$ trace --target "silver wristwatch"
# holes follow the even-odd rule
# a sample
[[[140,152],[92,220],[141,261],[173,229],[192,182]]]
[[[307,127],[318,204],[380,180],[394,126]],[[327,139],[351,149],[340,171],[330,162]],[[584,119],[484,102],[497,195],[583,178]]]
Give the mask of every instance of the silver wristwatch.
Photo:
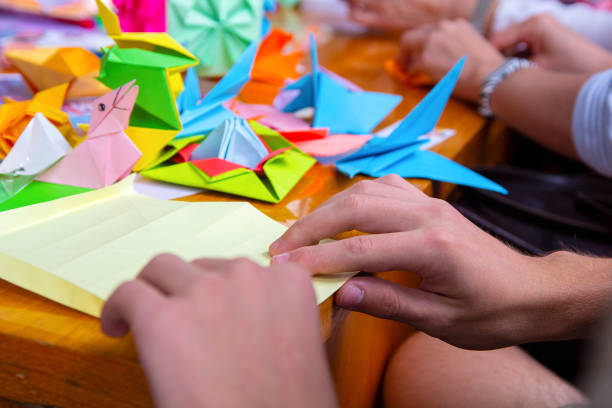
[[[478,111],[481,115],[489,118],[494,116],[491,107],[491,97],[496,87],[506,78],[519,70],[537,66],[535,63],[526,59],[518,58],[509,58],[497,69],[486,78],[481,87]]]

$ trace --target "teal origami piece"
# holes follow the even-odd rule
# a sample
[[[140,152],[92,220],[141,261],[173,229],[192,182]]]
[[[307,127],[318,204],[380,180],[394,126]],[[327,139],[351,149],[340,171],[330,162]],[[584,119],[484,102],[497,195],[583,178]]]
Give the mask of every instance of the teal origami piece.
[[[184,92],[178,97],[183,110],[180,117],[183,128],[176,137],[177,139],[197,135],[204,135],[215,129],[227,119],[237,117],[232,111],[224,107],[223,103],[235,97],[250,79],[253,65],[258,48],[260,42],[253,42],[245,51],[236,63],[206,96],[199,103],[193,104],[194,99],[200,99],[200,93],[198,80],[188,76]]]
[[[420,148],[429,140],[421,137],[433,131],[454,89],[465,62],[464,57],[456,65],[409,114],[392,134],[385,138],[378,137],[374,138],[361,149],[355,153],[338,161],[336,165],[339,171],[352,177],[359,173],[375,177],[380,177],[391,174],[396,174],[406,178],[423,178],[470,186],[495,191],[506,195],[508,191],[496,183],[461,165],[440,155]]]
[[[219,158],[254,170],[269,153],[267,148],[253,130],[246,120],[235,117],[227,120],[210,134],[193,152],[190,159],[193,160],[198,160],[214,158]]]
[[[169,34],[200,59],[198,73],[203,76],[216,77],[224,75],[252,42],[261,39],[262,23],[264,19],[264,0],[167,0],[167,25]]]
[[[299,94],[282,110],[286,112],[293,112],[308,107],[314,107],[316,112],[313,121],[313,127],[318,128],[327,127],[331,133],[342,134],[369,134],[402,100],[401,96],[382,93],[350,90],[331,76],[321,70],[319,66],[316,44],[312,33],[310,37],[311,45],[311,56],[313,69],[312,73],[304,76],[294,83],[287,86],[284,90],[298,90]]]

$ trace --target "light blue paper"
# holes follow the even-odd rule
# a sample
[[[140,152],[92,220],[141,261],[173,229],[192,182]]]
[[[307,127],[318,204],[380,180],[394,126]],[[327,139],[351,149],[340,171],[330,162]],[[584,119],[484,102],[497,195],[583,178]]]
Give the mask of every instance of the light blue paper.
[[[310,39],[311,43],[311,56],[313,68],[313,73],[304,76],[294,83],[287,86],[284,90],[297,90],[301,92],[282,109],[286,112],[293,112],[308,107],[315,107],[315,114],[312,127],[326,127],[330,129],[330,133],[345,134],[369,134],[402,100],[402,96],[373,92],[356,92],[348,89],[329,75],[319,69],[318,58],[314,37],[311,33]]]
[[[268,151],[263,143],[244,119],[235,117],[224,121],[220,126],[210,133],[208,137],[195,149],[191,156],[191,160],[197,160],[213,158],[219,158],[253,169],[268,155]]]
[[[187,111],[195,109],[202,97],[199,83],[199,79],[195,69],[191,66],[187,71],[184,90],[179,95],[177,102],[177,107],[181,115]]]
[[[199,81],[187,78],[185,89],[181,95],[187,93],[180,103],[188,107],[180,115],[183,128],[175,138],[178,139],[196,135],[205,135],[215,129],[226,120],[237,116],[233,112],[222,105],[226,101],[237,96],[243,87],[251,79],[251,72],[259,44],[258,40],[249,46],[234,65],[227,73],[199,103],[194,106],[191,102],[195,98],[197,86],[197,94],[199,94]]]
[[[350,177],[360,173],[375,177],[380,177],[390,174],[397,174],[406,178],[423,178],[470,186],[495,191],[506,195],[508,191],[498,184],[455,162],[435,153],[421,149],[421,145],[429,141],[420,137],[433,131],[444,110],[457,82],[466,58],[462,58],[454,67],[409,114],[395,130],[386,138],[377,137],[373,139],[357,152],[336,162],[337,169]]]

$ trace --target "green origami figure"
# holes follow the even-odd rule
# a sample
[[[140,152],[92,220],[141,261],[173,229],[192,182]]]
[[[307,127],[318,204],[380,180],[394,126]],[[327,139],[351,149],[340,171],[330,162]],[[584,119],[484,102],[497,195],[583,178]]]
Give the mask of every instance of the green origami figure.
[[[168,0],[167,9],[168,33],[201,60],[198,72],[202,76],[216,77],[224,75],[242,54],[249,44],[261,37],[263,14],[263,0]]]
[[[130,121],[130,126],[158,129],[168,129],[181,130],[181,125],[175,101],[178,94],[182,89],[182,81],[177,85],[172,74],[177,68],[181,68],[193,61],[181,56],[159,53],[136,48],[120,48],[115,46],[105,51],[102,61],[101,73],[98,79],[111,89],[117,88],[126,83],[135,79],[140,90]]]

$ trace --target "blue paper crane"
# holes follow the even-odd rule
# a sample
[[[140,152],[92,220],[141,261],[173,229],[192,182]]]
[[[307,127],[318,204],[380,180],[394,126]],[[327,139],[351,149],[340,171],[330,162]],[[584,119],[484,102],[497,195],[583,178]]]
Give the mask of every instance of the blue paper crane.
[[[310,37],[311,47],[311,56],[313,69],[312,73],[304,76],[294,83],[286,87],[285,90],[300,90],[299,94],[282,110],[286,112],[294,112],[307,107],[315,107],[315,112],[313,123],[313,128],[328,127],[331,134],[369,134],[402,100],[401,96],[383,93],[359,91],[351,91],[319,68],[316,44],[312,33]]]
[[[420,148],[429,140],[420,137],[433,131],[453,91],[465,62],[465,56],[456,65],[409,114],[392,134],[385,138],[378,137],[374,138],[360,150],[351,155],[340,160],[336,164],[338,170],[352,178],[359,173],[375,177],[380,177],[391,174],[396,174],[406,178],[423,178],[470,186],[495,191],[506,195],[508,191],[496,183],[461,165],[440,155]]]

